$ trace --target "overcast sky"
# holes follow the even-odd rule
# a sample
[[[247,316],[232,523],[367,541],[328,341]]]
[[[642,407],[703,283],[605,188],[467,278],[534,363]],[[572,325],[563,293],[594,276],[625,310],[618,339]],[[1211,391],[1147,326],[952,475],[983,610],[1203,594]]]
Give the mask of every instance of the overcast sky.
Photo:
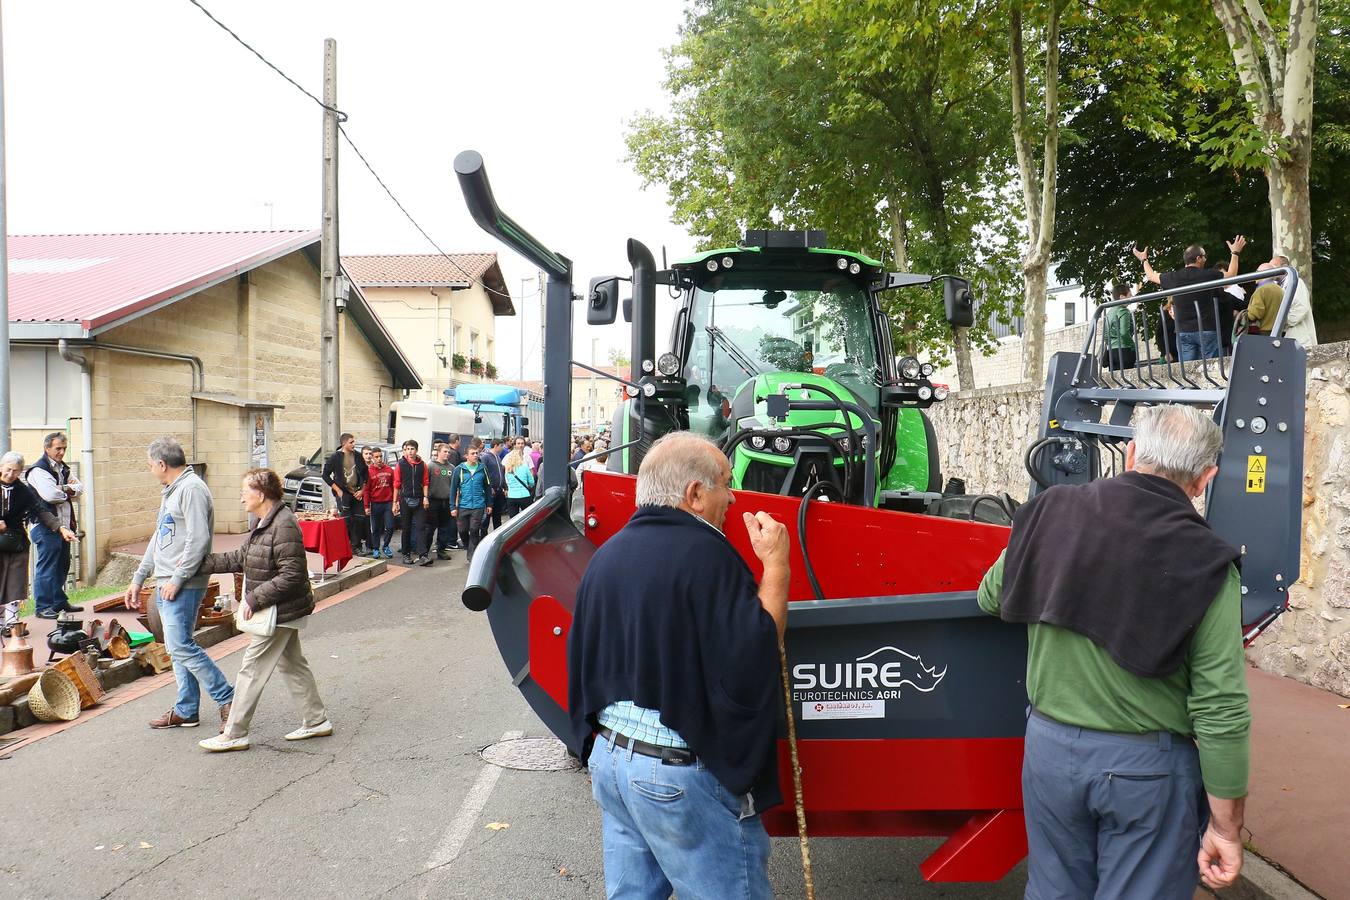
[[[538,377],[539,312],[533,267],[478,229],[467,214],[451,168],[456,152],[470,148],[483,153],[500,206],[543,241],[572,258],[581,290],[592,275],[626,272],[625,239],[637,236],[659,257],[664,243],[674,260],[694,247],[691,238],[669,221],[664,190],[645,191],[625,160],[624,123],[641,110],[663,108],[664,49],[674,43],[684,4],[679,0],[553,2],[501,0],[492,3],[324,0],[202,0],[208,9],[308,90],[321,96],[324,37],[338,41],[338,106],[349,114],[348,132],[393,190],[443,249],[452,252],[496,250],[521,316],[497,319],[497,352],[503,379],[518,374],[520,327],[525,329],[525,376]],[[3,10],[9,234],[319,227],[322,112],[185,0],[6,0]],[[432,252],[343,143],[340,174],[341,250],[343,254]],[[598,352],[627,344],[626,328],[604,328]],[[576,358],[589,359],[592,332],[579,325]]]

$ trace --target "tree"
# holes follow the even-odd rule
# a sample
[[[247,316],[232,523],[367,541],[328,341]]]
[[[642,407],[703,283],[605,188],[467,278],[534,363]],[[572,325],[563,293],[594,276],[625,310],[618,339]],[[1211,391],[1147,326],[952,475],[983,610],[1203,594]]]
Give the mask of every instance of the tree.
[[[908,269],[970,273],[980,294],[1005,316],[1012,312],[1006,251],[1008,230],[1000,193],[1009,176],[1001,34],[986,2],[874,0],[852,4],[808,0],[786,5],[765,0],[705,0],[694,7],[669,58],[670,113],[639,117],[629,135],[630,159],[647,183],[665,186],[671,197],[674,218],[702,237],[703,247],[728,246],[748,227],[824,227],[833,246],[859,249]],[[936,292],[894,291],[883,296],[899,348],[945,352],[954,340],[962,383],[969,384],[969,335],[951,333]],[[987,342],[987,331],[976,327],[971,337]]]
[[[612,347],[608,351],[608,359],[610,366],[620,370],[628,369],[631,365],[631,361],[626,350],[620,348]]]
[[[1313,262],[1311,201],[1309,187],[1313,140],[1313,93],[1318,20],[1318,0],[1289,0],[1286,21],[1272,23],[1258,0],[1210,0],[1215,14],[1223,28],[1247,104],[1247,112],[1262,141],[1258,152],[1267,178],[1273,245],[1286,255],[1311,286]],[[1204,149],[1223,146],[1218,135],[1201,144]]]
[[[1060,113],[1058,100],[1061,8],[1064,0],[1050,0],[1047,6],[1043,41],[1044,45],[1042,118],[1040,128],[1043,144],[1038,165],[1032,148],[1036,132],[1030,116],[1027,98],[1028,66],[1024,46],[1023,0],[1011,0],[1009,6],[1010,68],[1012,91],[1013,131],[1026,220],[1026,250],[1022,258],[1023,282],[1023,307],[1026,312],[1026,326],[1023,336],[1023,381],[1039,382],[1044,376],[1044,310],[1055,221],[1059,123]]]

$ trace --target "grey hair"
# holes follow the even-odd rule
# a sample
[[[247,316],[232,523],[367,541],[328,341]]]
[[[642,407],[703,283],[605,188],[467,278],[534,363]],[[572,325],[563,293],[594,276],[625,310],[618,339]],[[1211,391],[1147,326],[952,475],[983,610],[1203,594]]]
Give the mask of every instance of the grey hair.
[[[44,437],[43,444],[44,450],[49,450],[54,442],[58,440],[68,444],[68,437],[63,433],[59,431],[46,434]]]
[[[9,451],[0,456],[0,468],[12,465],[20,470],[24,468],[25,461],[23,455],[17,451]]]
[[[1223,441],[1222,431],[1212,418],[1195,408],[1177,404],[1164,404],[1139,409],[1134,416],[1135,465],[1184,486],[1189,485],[1202,475],[1206,468],[1216,463]]]
[[[162,462],[170,469],[177,469],[186,466],[186,459],[184,451],[180,443],[174,437],[165,435],[155,439],[150,443],[147,453],[150,459]]]
[[[678,507],[684,501],[685,491],[691,483],[699,483],[709,487],[715,487],[722,472],[712,453],[703,452],[703,448],[716,449],[716,445],[706,436],[693,432],[673,432],[658,439],[644,457],[638,471],[636,493],[636,505]]]

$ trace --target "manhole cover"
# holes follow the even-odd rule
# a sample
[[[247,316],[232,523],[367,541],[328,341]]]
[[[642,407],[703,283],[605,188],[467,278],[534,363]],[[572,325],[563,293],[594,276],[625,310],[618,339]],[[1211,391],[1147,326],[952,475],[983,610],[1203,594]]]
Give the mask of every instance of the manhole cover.
[[[497,742],[480,751],[480,756],[487,762],[504,768],[529,771],[573,771],[580,768],[580,762],[568,753],[564,743],[554,738],[520,738]]]

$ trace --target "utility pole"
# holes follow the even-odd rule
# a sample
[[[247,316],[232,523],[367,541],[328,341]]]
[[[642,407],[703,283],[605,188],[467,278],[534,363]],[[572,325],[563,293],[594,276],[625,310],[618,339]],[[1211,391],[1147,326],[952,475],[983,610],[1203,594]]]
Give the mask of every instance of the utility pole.
[[[336,72],[336,40],[329,38],[324,43],[323,102],[323,171],[322,176],[321,267],[321,403],[320,408],[321,442],[324,455],[336,452],[341,425],[337,282],[340,266],[338,247],[338,134]]]
[[[8,306],[8,285],[7,276],[8,264],[7,241],[6,181],[5,168],[3,26],[0,21],[0,454],[11,450],[10,437],[11,420],[10,397],[10,352]],[[86,482],[91,481],[92,473],[80,473]]]

